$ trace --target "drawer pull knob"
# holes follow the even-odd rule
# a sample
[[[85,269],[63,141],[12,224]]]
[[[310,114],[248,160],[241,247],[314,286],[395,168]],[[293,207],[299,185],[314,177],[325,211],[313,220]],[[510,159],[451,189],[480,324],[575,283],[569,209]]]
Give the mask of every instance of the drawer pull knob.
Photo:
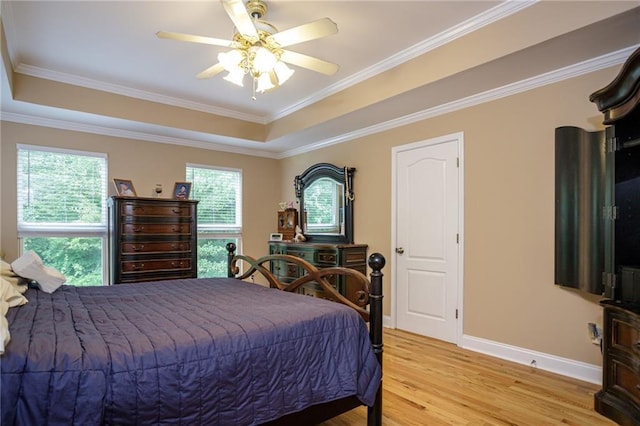
[[[172,267],[181,267],[183,266],[183,262],[172,262]]]
[[[133,230],[135,232],[141,232],[145,229],[144,228],[143,226],[137,226],[139,227],[134,227]]]
[[[133,267],[134,270],[140,270],[144,268],[144,264],[134,264]]]
[[[172,228],[173,232],[179,232],[180,230],[180,228],[176,226],[173,226]]]
[[[144,249],[144,245],[136,245],[132,246],[133,251],[142,251]]]
[[[176,208],[172,209],[172,213],[175,214],[180,214],[180,210],[178,209],[174,209]]]

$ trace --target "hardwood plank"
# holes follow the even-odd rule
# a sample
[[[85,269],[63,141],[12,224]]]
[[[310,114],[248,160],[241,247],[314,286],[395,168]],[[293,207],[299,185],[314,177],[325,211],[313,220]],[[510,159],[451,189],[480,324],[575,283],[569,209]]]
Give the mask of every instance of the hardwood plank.
[[[383,422],[384,426],[495,425],[570,425],[611,426],[615,424],[593,410],[593,396],[600,386],[462,349],[452,344],[397,330],[384,329]],[[346,426],[366,424],[366,407],[360,407],[324,423],[323,426]]]

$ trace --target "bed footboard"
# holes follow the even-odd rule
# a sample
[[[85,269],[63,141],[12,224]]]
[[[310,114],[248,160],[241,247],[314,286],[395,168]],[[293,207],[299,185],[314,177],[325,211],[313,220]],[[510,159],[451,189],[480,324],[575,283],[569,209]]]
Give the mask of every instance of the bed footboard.
[[[244,280],[259,272],[267,281],[270,287],[284,291],[293,292],[305,284],[314,283],[324,291],[326,298],[348,306],[357,311],[365,321],[369,322],[369,335],[374,352],[381,367],[383,350],[382,331],[382,321],[383,317],[382,306],[382,270],[386,262],[384,256],[378,252],[369,256],[368,264],[371,269],[370,280],[363,274],[356,270],[340,267],[335,267],[319,269],[303,259],[289,255],[268,255],[256,259],[249,256],[235,254],[236,247],[235,243],[228,243],[226,247],[228,252],[228,277]],[[271,271],[271,262],[285,262],[297,265],[305,270],[305,274],[290,283],[281,283]],[[348,298],[338,292],[329,281],[330,276],[349,275],[357,283],[358,289],[352,298]],[[376,395],[376,402],[372,407],[368,407],[368,426],[381,425],[382,421],[382,384]],[[240,263],[245,263],[249,266],[244,273],[240,274]],[[329,410],[319,410],[326,414]],[[313,418],[322,421],[327,419],[319,419]],[[286,420],[281,424],[287,424]]]

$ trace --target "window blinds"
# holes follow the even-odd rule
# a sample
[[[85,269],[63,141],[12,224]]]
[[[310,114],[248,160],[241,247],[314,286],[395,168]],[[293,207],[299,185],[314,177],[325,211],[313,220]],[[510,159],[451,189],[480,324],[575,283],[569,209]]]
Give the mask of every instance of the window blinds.
[[[107,162],[104,154],[81,153],[76,151],[48,150],[37,147],[19,146],[17,153],[17,177],[18,231],[32,230],[47,231],[91,230],[106,229]]]
[[[242,176],[241,171],[232,169],[212,168],[201,166],[188,165],[186,169],[186,180],[192,183],[191,199],[199,200],[198,209],[198,227],[201,232],[225,232],[240,233],[242,224],[241,207],[242,196],[241,198]]]

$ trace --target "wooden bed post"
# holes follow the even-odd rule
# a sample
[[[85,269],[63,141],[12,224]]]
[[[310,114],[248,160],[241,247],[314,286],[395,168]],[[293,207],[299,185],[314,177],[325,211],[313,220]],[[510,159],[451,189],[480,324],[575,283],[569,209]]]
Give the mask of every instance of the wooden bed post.
[[[227,277],[229,278],[233,278],[236,276],[235,275],[232,270],[231,265],[232,267],[232,260],[235,255],[236,245],[235,243],[230,242],[226,244],[227,253],[228,251],[227,258]]]
[[[371,284],[369,297],[370,299],[370,328],[369,332],[374,352],[382,370],[383,352],[383,339],[382,335],[383,319],[383,308],[382,301],[383,297],[382,280],[383,275],[381,271],[386,262],[384,256],[378,252],[370,255],[368,263],[372,270],[370,282]],[[375,402],[373,406],[368,408],[368,426],[378,426],[382,424],[382,380],[377,392]]]

